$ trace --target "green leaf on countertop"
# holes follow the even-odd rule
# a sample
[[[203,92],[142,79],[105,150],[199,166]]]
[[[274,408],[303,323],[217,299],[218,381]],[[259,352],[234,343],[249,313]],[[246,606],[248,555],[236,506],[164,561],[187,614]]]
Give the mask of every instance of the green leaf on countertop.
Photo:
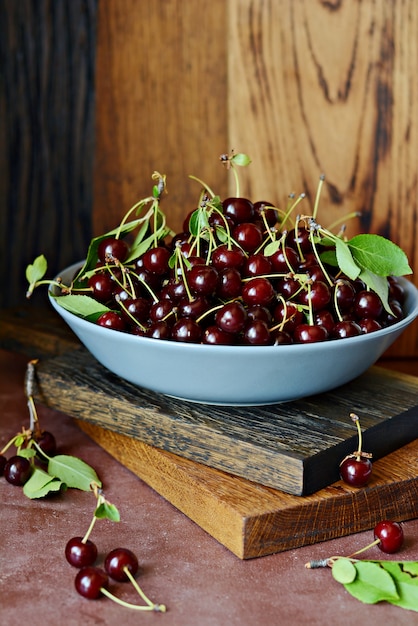
[[[23,489],[24,495],[31,499],[41,498],[46,496],[49,493],[67,489],[66,486],[62,481],[39,468],[35,467],[31,476],[28,481],[24,484]]]
[[[379,563],[384,570],[390,574],[396,585],[399,598],[395,600],[390,600],[391,604],[410,610],[418,611],[418,562],[403,562],[381,561]]]
[[[57,477],[69,487],[76,488],[85,491],[91,491],[91,483],[96,483],[101,488],[101,483],[94,469],[82,460],[72,456],[66,455],[57,455],[48,459],[48,473],[52,476]]]
[[[394,581],[390,573],[380,566],[379,562],[363,561],[358,561],[354,563],[357,574],[353,581],[344,585],[345,589],[353,596],[362,602],[368,604],[374,604],[381,601],[398,601],[400,598]]]
[[[335,560],[332,566],[332,574],[335,580],[343,584],[347,584],[353,582],[357,575],[357,571],[353,562],[348,558],[342,557]]]

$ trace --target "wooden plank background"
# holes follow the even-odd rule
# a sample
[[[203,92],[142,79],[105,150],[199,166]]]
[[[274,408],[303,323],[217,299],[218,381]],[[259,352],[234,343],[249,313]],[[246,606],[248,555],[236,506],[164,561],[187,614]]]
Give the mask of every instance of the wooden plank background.
[[[243,194],[284,205],[289,192],[307,192],[306,208],[309,213],[320,173],[326,175],[320,215],[324,226],[357,210],[362,216],[349,221],[348,233],[376,232],[389,237],[405,249],[413,268],[417,268],[418,84],[416,78],[418,63],[418,6],[415,0],[344,2],[340,0],[188,0],[65,0],[61,2],[0,0],[0,44],[2,67],[0,98],[0,221],[2,281],[0,306],[13,305],[22,295],[25,281],[21,279],[27,261],[41,251],[47,254],[54,269],[81,257],[90,236],[113,226],[137,199],[149,194],[151,173],[156,169],[167,174],[169,194],[164,203],[172,228],[179,230],[185,214],[195,206],[199,186],[187,179],[190,173],[201,177],[222,196],[233,191],[232,180],[219,163],[218,155],[232,149],[249,153],[254,163],[240,174]],[[403,357],[418,355],[416,323],[389,352]]]
[[[49,261],[51,275],[83,256],[91,236],[92,184],[94,137],[94,68],[97,0],[0,0],[0,309],[24,303],[26,289],[25,268],[39,253],[44,253]],[[45,293],[34,295],[35,303],[45,303]]]

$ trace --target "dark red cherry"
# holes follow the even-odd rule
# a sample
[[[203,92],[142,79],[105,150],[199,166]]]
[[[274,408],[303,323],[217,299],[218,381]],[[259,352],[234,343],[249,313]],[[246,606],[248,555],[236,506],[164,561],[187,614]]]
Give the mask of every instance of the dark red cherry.
[[[163,246],[156,246],[158,247],[151,248],[144,253],[142,257],[143,265],[146,270],[150,272],[161,276],[169,272],[169,268],[168,264],[171,254],[169,249]]]
[[[257,305],[264,306],[268,306],[273,300],[275,293],[271,282],[267,278],[261,277],[255,277],[244,283],[242,289],[242,298],[245,304],[249,306]]]
[[[247,322],[247,323],[243,333],[243,343],[248,345],[261,346],[272,345],[273,339],[270,333],[269,328],[266,322],[262,320],[251,320]]]
[[[16,486],[23,486],[29,479],[31,475],[32,471],[32,466],[30,462],[27,458],[21,456],[15,455],[8,459],[5,465],[3,470],[4,476],[8,482]]]
[[[0,475],[1,477],[4,473],[4,468],[7,462],[7,458],[3,455],[0,455]]]
[[[171,338],[176,341],[180,342],[191,343],[199,343],[201,339],[202,330],[198,323],[194,319],[184,317],[179,319],[173,326],[171,332]]]
[[[88,287],[92,290],[92,294],[94,298],[100,302],[104,303],[111,299],[114,287],[114,282],[111,277],[109,273],[97,273],[90,277],[88,281]]]
[[[307,324],[300,324],[293,330],[293,338],[296,343],[313,343],[328,340],[328,333],[326,329],[322,326],[311,325]]]
[[[375,292],[363,290],[356,294],[353,305],[353,310],[358,318],[370,317],[375,319],[379,318],[383,310],[383,305],[381,299]]]
[[[399,551],[403,544],[404,539],[404,535],[402,527],[399,523],[387,520],[383,520],[376,525],[374,529],[374,536],[376,540],[379,540],[378,547],[385,553],[391,554]]]
[[[198,296],[191,300],[185,298],[178,303],[177,308],[177,312],[178,318],[185,317],[195,319],[199,318],[202,315],[208,310],[209,306],[208,299],[203,296]]]
[[[252,253],[261,246],[263,239],[263,234],[259,227],[253,223],[242,222],[235,227],[232,234],[234,240],[246,253]]]
[[[255,217],[258,217],[264,224],[264,219],[269,227],[273,226],[277,223],[278,219],[278,212],[272,203],[265,201],[256,201],[253,206]]]
[[[105,571],[97,567],[92,566],[88,566],[81,569],[77,574],[75,581],[75,587],[77,592],[82,596],[88,599],[97,599],[101,597],[103,588],[107,589],[108,583],[108,577]]]
[[[247,319],[247,313],[243,305],[240,302],[236,301],[224,305],[223,307],[216,312],[215,318],[217,326],[226,332],[235,333],[233,334],[239,333],[244,329]]]
[[[219,278],[216,295],[220,300],[232,300],[241,295],[242,285],[241,275],[237,269],[233,268],[228,268],[223,270],[219,274]]]
[[[35,432],[34,439],[43,452],[48,456],[55,456],[57,448],[56,440],[53,434],[48,431],[44,430],[36,434]]]
[[[125,571],[126,568],[134,577],[137,572],[139,566],[137,557],[131,550],[124,548],[117,548],[113,550],[106,556],[104,564],[105,570],[110,577],[117,581],[122,582],[130,580]]]
[[[207,265],[195,265],[187,272],[187,282],[191,291],[195,294],[203,296],[212,296],[216,291],[218,284],[218,272],[214,267]]]
[[[272,273],[272,266],[271,262],[268,257],[260,253],[258,253],[249,256],[245,263],[242,271],[244,276],[249,277],[251,276],[268,275]]]
[[[352,486],[359,487],[363,487],[369,482],[372,472],[372,461],[368,458],[357,455],[350,455],[344,459],[340,465],[340,476],[343,481]]]
[[[97,320],[97,324],[103,327],[119,331],[123,331],[127,328],[125,322],[120,314],[116,312],[110,311],[106,311],[105,313],[101,314]]]
[[[312,283],[309,287],[309,289],[304,290],[299,294],[298,299],[300,303],[306,306],[312,305],[312,311],[318,311],[326,307],[330,303],[331,297],[330,289],[327,284],[319,280]]]
[[[360,335],[362,331],[360,326],[356,322],[348,320],[344,320],[336,323],[333,328],[331,332],[331,337],[339,339],[352,337]]]
[[[129,247],[127,243],[123,240],[118,238],[110,238],[105,239],[101,241],[98,247],[98,257],[101,262],[104,263],[107,261],[112,261],[116,259],[121,262],[124,262],[127,257],[129,251]]]
[[[233,345],[234,341],[234,335],[228,332],[223,331],[219,327],[215,325],[211,325],[206,328],[203,333],[202,338],[202,343],[208,345]]]
[[[155,339],[171,339],[171,325],[165,321],[161,320],[150,324],[145,333],[147,337]],[[142,335],[143,333],[139,330],[134,334]]]
[[[286,246],[285,249],[281,248],[277,251],[268,257],[271,263],[274,272],[280,274],[285,274],[289,272],[296,272],[299,265],[300,261],[299,257],[296,251],[292,248]]]
[[[211,260],[212,265],[219,271],[229,268],[235,268],[239,270],[243,265],[246,257],[242,249],[236,246],[229,248],[225,243],[216,248],[212,253]]]
[[[96,545],[90,540],[83,541],[83,537],[74,537],[68,541],[65,548],[65,556],[67,561],[74,567],[80,568],[93,565],[97,558],[98,552]]]
[[[248,199],[240,197],[232,197],[225,199],[222,203],[223,207],[223,211],[226,216],[232,219],[235,224],[238,224],[244,222],[249,222],[253,221],[254,217],[254,208],[252,202]]]
[[[365,334],[369,333],[374,332],[381,329],[382,325],[377,320],[370,318],[366,318],[358,320],[358,325],[360,326],[362,333],[366,333]]]

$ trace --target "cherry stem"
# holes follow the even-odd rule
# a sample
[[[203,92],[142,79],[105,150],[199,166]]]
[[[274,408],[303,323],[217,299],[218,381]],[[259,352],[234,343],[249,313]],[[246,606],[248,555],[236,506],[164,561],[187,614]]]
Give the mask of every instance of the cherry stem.
[[[197,182],[202,185],[204,189],[208,192],[211,197],[214,198],[215,196],[215,194],[210,187],[199,178],[193,175],[189,175],[189,178]]]
[[[351,554],[348,558],[351,558],[357,555],[362,553],[367,550],[377,545],[381,542],[380,539],[377,539],[375,540],[366,546],[355,552]]]
[[[315,200],[313,211],[313,218],[315,219],[317,215],[319,205],[319,201],[322,188],[323,184],[325,180],[325,176],[323,173],[320,177]]]
[[[166,608],[165,605],[157,605],[152,602],[146,595],[138,584],[126,565],[123,570],[133,586],[139,595],[144,601],[148,606],[155,610],[161,611],[165,612]]]
[[[141,605],[135,605],[127,602],[117,597],[110,592],[105,588],[101,586],[100,592],[104,595],[116,603],[126,608],[143,611],[152,611],[165,612],[166,610],[165,605],[149,604],[145,606]]]
[[[357,456],[357,460],[361,459],[362,449],[362,432],[361,430],[359,417],[355,414],[351,412],[350,416],[352,420],[356,423],[358,434],[358,449],[356,454]]]

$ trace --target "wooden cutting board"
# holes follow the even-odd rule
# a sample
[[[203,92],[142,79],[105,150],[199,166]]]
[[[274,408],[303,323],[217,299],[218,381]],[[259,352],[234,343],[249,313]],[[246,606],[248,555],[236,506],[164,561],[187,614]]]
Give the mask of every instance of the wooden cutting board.
[[[408,438],[412,434],[415,440],[406,445],[398,440],[399,448],[375,462],[372,480],[366,488],[357,490],[338,480],[310,495],[299,497],[186,458],[182,449],[177,450],[178,454],[158,448],[129,434],[124,434],[98,424],[102,420],[99,411],[103,409],[101,384],[94,385],[90,397],[90,422],[78,417],[77,422],[86,433],[113,456],[237,556],[242,559],[254,558],[335,538],[369,529],[384,517],[400,521],[418,517],[418,430],[417,418],[413,408],[404,410],[417,396],[418,378],[373,368],[371,374],[383,383],[377,389],[356,393],[348,399],[341,410],[351,452],[354,442],[353,427],[346,418],[347,412],[363,404],[367,415],[371,408],[384,413],[389,398],[399,414],[408,413],[401,422],[406,422]],[[66,403],[75,398],[72,369],[60,371],[56,354],[69,355],[80,344],[64,327],[55,325],[56,318],[43,311],[38,316],[24,310],[0,313],[0,346],[26,354],[30,358],[38,357],[39,394],[51,406],[57,408],[57,399],[62,391],[67,396]],[[117,416],[116,423],[124,421],[122,408],[114,410],[113,399],[119,401],[120,381],[114,381],[117,385],[110,397],[110,413]],[[335,415],[335,405],[346,396],[338,392],[329,401]],[[75,413],[68,404],[68,414]],[[77,367],[82,361],[76,357]],[[324,468],[329,471],[324,459]]]
[[[418,517],[418,440],[374,463],[373,477],[368,487],[361,489],[352,488],[339,481],[309,496],[304,497],[294,496],[217,470],[150,446],[129,436],[118,434],[79,419],[78,425],[102,447],[239,558],[250,559],[304,546],[370,529],[383,519],[404,521]]]
[[[294,402],[257,407],[227,407],[209,406],[171,398],[139,388],[110,373],[83,348],[40,362],[38,367],[39,397],[45,404],[77,418],[197,462],[294,495],[309,495],[338,480],[340,460],[357,449],[357,430],[349,416],[352,410],[360,416],[363,430],[363,450],[372,453],[375,461],[418,437],[418,386],[416,378],[375,367],[356,380],[336,390]]]

